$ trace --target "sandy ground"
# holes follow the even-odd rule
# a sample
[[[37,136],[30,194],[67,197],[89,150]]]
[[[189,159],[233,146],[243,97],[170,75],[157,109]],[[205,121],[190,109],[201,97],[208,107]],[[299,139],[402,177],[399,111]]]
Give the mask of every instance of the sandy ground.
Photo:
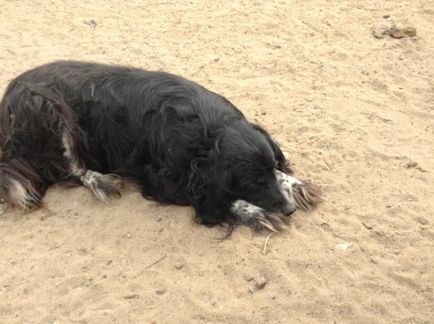
[[[99,1],[0,1],[0,86],[3,90],[9,80],[24,70],[49,61],[65,58],[134,65],[154,70],[161,69],[184,75],[228,97],[250,118],[264,125],[282,145],[300,177],[309,178],[320,184],[325,194],[325,202],[313,213],[296,212],[286,233],[271,237],[264,255],[263,246],[268,233],[252,233],[248,228],[238,228],[230,239],[221,243],[214,240],[223,234],[221,228],[211,229],[192,223],[192,208],[159,205],[143,199],[131,188],[126,189],[121,199],[115,199],[105,205],[95,200],[85,188],[52,188],[45,199],[46,208],[30,213],[8,210],[0,217],[0,323],[264,323],[314,322],[329,323],[432,323],[434,319],[434,148],[434,2],[423,0],[401,1],[234,1]],[[373,38],[370,28],[393,21],[399,25],[416,27],[418,35],[413,39]],[[262,289],[251,289],[260,276],[265,276],[266,284]]]

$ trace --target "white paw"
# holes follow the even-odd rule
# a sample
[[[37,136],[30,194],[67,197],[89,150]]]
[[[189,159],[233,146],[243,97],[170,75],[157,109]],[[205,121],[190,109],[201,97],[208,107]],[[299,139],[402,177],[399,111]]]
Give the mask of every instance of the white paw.
[[[238,223],[249,226],[256,230],[260,230],[266,228],[274,232],[277,232],[287,227],[282,218],[274,214],[266,212],[265,210],[244,200],[237,200],[232,204],[231,211],[234,216],[235,216]]]
[[[120,190],[122,186],[122,182],[121,178],[115,175],[111,174],[102,174],[91,170],[87,170],[84,175],[80,177],[81,182],[82,180],[83,185],[90,189],[95,196],[102,201],[106,202],[108,199],[108,194],[113,193],[120,194]]]

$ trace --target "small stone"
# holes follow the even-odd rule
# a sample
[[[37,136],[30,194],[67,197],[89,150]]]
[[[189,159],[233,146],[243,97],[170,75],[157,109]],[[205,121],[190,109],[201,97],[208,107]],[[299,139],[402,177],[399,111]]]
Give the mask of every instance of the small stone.
[[[408,169],[417,167],[418,163],[414,161],[409,161],[411,162],[406,163],[405,168],[406,168]]]
[[[83,20],[83,23],[89,26],[93,29],[95,29],[97,25],[96,21],[93,19],[89,19],[91,20]]]
[[[374,37],[378,39],[382,39],[383,38],[387,35],[388,35],[389,31],[389,27],[383,24],[381,24],[372,28],[371,32]]]
[[[244,277],[244,279],[248,282],[252,281],[254,278],[253,276],[249,274],[245,274]]]
[[[398,28],[397,29],[394,25],[390,30],[390,36],[398,39],[408,37],[415,37],[416,35],[416,29],[412,27]]]
[[[391,15],[389,14],[385,14],[384,13],[383,18],[386,19],[390,18]]]
[[[362,225],[367,229],[369,230],[373,229],[374,226],[368,223],[369,222],[362,221]]]
[[[255,280],[255,285],[257,289],[263,289],[267,283],[267,282],[266,278],[262,275],[258,276]]]
[[[130,295],[124,296],[124,299],[135,299],[139,298],[139,295],[137,294],[132,294]]]
[[[253,277],[249,275],[245,275],[244,278],[246,281],[251,282],[250,286],[249,287],[249,292],[253,294],[256,291],[264,288],[267,283],[267,282],[266,278],[262,275],[258,275],[257,277],[253,278]]]
[[[155,293],[158,295],[164,295],[162,294],[166,293],[166,289],[162,288],[155,290]]]
[[[427,225],[429,223],[427,219],[423,217],[419,216],[421,217],[417,217],[416,219],[419,223],[423,225]]]
[[[183,268],[184,264],[183,264],[180,262],[176,262],[174,265],[177,270],[178,268],[178,270]]]
[[[417,35],[416,28],[412,27],[407,27],[402,30],[404,34],[408,36],[409,37],[415,37]]]
[[[399,39],[407,37],[414,37],[417,35],[416,28],[412,27],[408,27],[400,28],[396,27],[395,23],[393,22],[388,26],[383,23],[373,27],[371,31],[372,34],[375,38],[380,39],[386,37],[384,36],[389,36],[393,38]]]
[[[354,244],[350,243],[345,243],[347,242],[343,243],[336,244],[336,248],[342,251],[346,251]]]

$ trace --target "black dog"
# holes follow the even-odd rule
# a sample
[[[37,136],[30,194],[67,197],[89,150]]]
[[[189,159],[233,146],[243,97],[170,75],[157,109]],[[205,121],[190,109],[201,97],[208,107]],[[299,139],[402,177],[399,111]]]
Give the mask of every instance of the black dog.
[[[297,204],[306,209],[319,202],[319,191],[315,186],[306,184],[288,175],[289,171],[283,153],[264,129],[247,121],[243,114],[226,99],[189,80],[163,72],[150,72],[135,68],[78,62],[62,61],[42,66],[23,73],[9,84],[0,106],[0,200],[22,208],[39,206],[44,193],[51,184],[61,181],[86,185],[100,200],[106,200],[109,193],[119,193],[122,177],[130,179],[138,185],[143,195],[161,202],[193,206],[198,220],[203,224],[212,225],[227,222],[231,224],[246,224],[255,228],[265,227],[277,231],[282,225],[279,214],[289,215],[295,211]]]

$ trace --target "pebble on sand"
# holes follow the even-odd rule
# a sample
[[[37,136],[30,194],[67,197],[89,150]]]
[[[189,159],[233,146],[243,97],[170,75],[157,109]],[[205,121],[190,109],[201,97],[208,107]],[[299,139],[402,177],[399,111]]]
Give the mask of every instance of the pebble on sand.
[[[155,293],[158,295],[164,295],[162,294],[166,293],[166,289],[162,288],[155,290]]]
[[[249,292],[252,293],[253,293],[258,290],[262,289],[266,286],[267,282],[266,278],[262,275],[258,275],[255,279],[254,277],[254,282],[252,279],[252,283],[249,288]]]
[[[339,250],[344,251],[346,251],[354,244],[345,242],[343,243],[336,244],[336,248]]]
[[[408,27],[398,28],[395,23],[390,24],[392,25],[387,25],[383,23],[373,27],[371,32],[374,37],[378,39],[381,39],[387,36],[398,39],[408,37],[414,37],[417,35],[416,28],[412,27]]]

